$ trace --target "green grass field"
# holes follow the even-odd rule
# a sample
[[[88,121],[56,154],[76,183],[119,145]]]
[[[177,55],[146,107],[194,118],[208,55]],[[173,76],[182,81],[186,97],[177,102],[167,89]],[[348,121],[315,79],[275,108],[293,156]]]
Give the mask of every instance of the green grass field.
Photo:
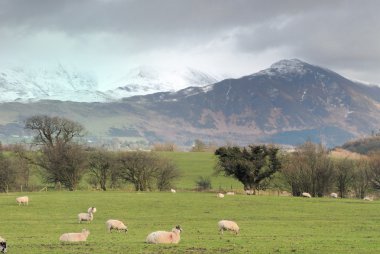
[[[367,202],[360,200],[319,198],[309,199],[290,197],[234,195],[219,199],[213,193],[179,192],[175,194],[154,192],[150,193],[141,193],[116,191],[98,192],[84,191],[64,192],[22,193],[30,196],[30,206],[18,206],[14,200],[20,193],[0,194],[0,235],[7,239],[10,253],[24,254],[29,253],[84,253],[98,254],[113,253],[346,253],[380,253],[380,202]],[[151,245],[144,243],[146,237],[150,232],[158,230],[169,230],[179,223],[184,230],[181,236],[181,242],[177,245]],[[63,244],[58,241],[59,236],[66,232],[78,232],[87,227],[91,233],[86,243]],[[241,228],[240,234],[236,236],[228,232],[223,235],[218,234],[217,221],[223,219],[235,220]],[[105,222],[109,218],[120,219],[126,223],[129,229],[128,233],[106,233]],[[98,210],[91,224],[77,224],[77,213],[86,211],[89,206],[96,206]]]
[[[172,160],[178,167],[181,173],[181,177],[175,184],[176,188],[183,189],[195,189],[196,185],[195,182],[199,176],[206,177],[210,177],[211,182],[213,190],[219,190],[219,188],[223,190],[228,191],[232,189],[237,190],[243,190],[243,185],[238,181],[230,177],[226,177],[222,175],[216,176],[214,174],[213,169],[216,162],[216,158],[213,153],[205,152],[160,152],[159,154]]]

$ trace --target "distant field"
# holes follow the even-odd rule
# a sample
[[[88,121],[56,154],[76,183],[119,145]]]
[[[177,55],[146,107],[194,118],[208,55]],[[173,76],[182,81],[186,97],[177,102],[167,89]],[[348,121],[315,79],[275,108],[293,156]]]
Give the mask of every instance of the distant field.
[[[19,207],[14,200],[19,194],[0,194],[0,235],[7,239],[9,246],[9,253],[28,254],[76,253],[81,254],[140,253],[345,253],[380,253],[380,202],[367,202],[360,200],[346,200],[324,198],[306,199],[290,197],[234,195],[219,199],[210,193],[184,192],[173,193],[95,192],[78,191],[67,192],[28,193],[31,200],[29,206]],[[144,242],[148,233],[158,230],[168,230],[179,223],[184,230],[179,245],[149,245]],[[79,231],[83,228],[88,228],[91,233],[86,243],[74,244],[62,244],[57,240],[62,233]],[[218,234],[216,222],[221,219],[231,219],[236,221],[242,230],[238,236],[226,232],[223,236]],[[129,226],[129,233],[107,233],[105,229],[105,221],[110,218],[121,219]],[[92,224],[78,224],[76,217],[77,213],[86,211],[89,206],[96,206],[98,210]]]
[[[243,191],[243,186],[240,182],[236,180],[231,177],[217,176],[214,175],[214,166],[216,162],[216,158],[213,153],[205,152],[160,152],[159,154],[169,158],[173,160],[176,164],[181,172],[182,176],[180,180],[176,182],[176,186],[180,189],[194,189],[196,185],[195,182],[199,176],[210,177],[213,189],[216,190],[222,189],[228,191],[232,189],[237,190]]]

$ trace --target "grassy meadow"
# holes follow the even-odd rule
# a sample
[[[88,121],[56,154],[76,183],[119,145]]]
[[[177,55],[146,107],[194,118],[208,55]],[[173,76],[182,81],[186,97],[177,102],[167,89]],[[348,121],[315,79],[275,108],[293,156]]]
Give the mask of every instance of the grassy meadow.
[[[138,193],[126,188],[122,190],[98,191],[85,190],[87,185],[84,179],[81,190],[72,192],[58,191],[0,194],[0,235],[8,240],[9,253],[24,254],[65,253],[75,254],[142,253],[343,253],[380,253],[380,201],[369,202],[353,199],[343,199],[317,198],[309,199],[281,196],[249,196],[243,195],[227,196],[223,199],[216,198],[216,194],[209,192],[194,192],[195,181],[199,176],[210,177],[214,191],[221,189],[227,191],[231,189],[242,192],[242,184],[231,178],[213,175],[215,159],[211,153],[176,153],[159,153],[173,159],[181,172],[182,176],[175,184],[178,193],[160,192],[144,192]],[[168,230],[179,224],[183,229],[180,243],[176,245],[149,245],[144,242],[147,235],[151,232],[159,230]],[[59,237],[62,233],[79,232],[85,227],[91,232],[87,242],[82,243],[64,244],[59,242]],[[222,219],[235,220],[242,230],[237,236],[229,232],[219,235],[217,228],[217,222]],[[127,234],[106,232],[105,223],[109,219],[118,219],[124,221],[129,229]],[[89,206],[98,207],[91,224],[77,222],[77,214],[86,211]],[[21,195],[28,195],[30,199],[29,206],[18,206],[14,198]]]
[[[219,199],[213,193],[179,192],[175,194],[162,192],[142,193],[115,191],[100,192],[90,191],[69,192],[43,192],[27,193],[30,198],[30,206],[18,206],[14,200],[21,193],[0,194],[0,235],[7,239],[10,253],[87,253],[101,254],[108,253],[380,253],[380,202],[367,202],[360,200],[320,198],[308,199],[292,197],[234,195]],[[158,230],[169,230],[178,223],[182,226],[181,242],[177,245],[151,245],[144,243],[146,237],[150,232]],[[83,228],[89,229],[91,233],[86,243],[61,244],[58,239],[61,234],[67,232],[79,232]],[[235,220],[242,230],[237,236],[229,232],[219,235],[217,229],[217,221],[223,219]],[[128,233],[106,233],[105,222],[109,218],[119,219],[125,222],[129,229]],[[77,213],[86,211],[89,206],[97,206],[97,211],[91,224],[77,224]]]
[[[175,182],[176,188],[181,189],[195,189],[196,185],[195,181],[201,176],[204,177],[209,177],[211,181],[212,187],[215,190],[219,190],[219,189],[227,191],[231,190],[231,188],[234,190],[243,190],[243,185],[238,181],[231,177],[226,177],[222,175],[214,176],[214,167],[216,163],[216,158],[213,153],[207,152],[160,152],[159,154],[164,157],[171,159],[177,166],[181,173],[181,178]]]

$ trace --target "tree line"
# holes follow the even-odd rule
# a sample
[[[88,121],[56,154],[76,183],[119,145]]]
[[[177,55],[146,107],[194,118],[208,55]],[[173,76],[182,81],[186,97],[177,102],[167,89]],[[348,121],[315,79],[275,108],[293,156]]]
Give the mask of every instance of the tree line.
[[[290,190],[293,196],[300,196],[302,192],[307,192],[316,197],[327,195],[332,192],[338,192],[339,196],[343,198],[354,195],[359,198],[363,198],[372,190],[376,190],[380,189],[380,153],[376,152],[367,156],[363,156],[359,159],[351,159],[347,157],[339,158],[330,157],[328,149],[320,144],[315,144],[308,141],[296,148],[294,152],[284,153],[275,147],[263,145],[245,147],[243,148],[235,146],[229,147],[221,147],[215,151],[218,161],[215,171],[218,174],[222,173],[227,176],[232,176],[238,180],[243,184],[245,190],[264,190],[268,188],[278,188]]]
[[[28,149],[20,144],[3,149],[0,145],[0,191],[4,192],[22,186],[28,190],[30,172],[31,168],[38,168],[45,183],[64,187],[71,191],[76,190],[81,180],[86,173],[90,176],[89,182],[105,191],[109,187],[117,187],[119,182],[123,181],[132,184],[137,191],[143,191],[156,189],[160,190],[166,190],[171,188],[174,180],[180,176],[178,169],[170,160],[160,157],[156,153],[139,151],[127,152],[112,152],[99,148],[91,148],[81,144],[80,139],[84,134],[84,127],[76,122],[63,118],[40,115],[28,118],[25,123],[25,128],[33,131],[35,135],[32,144],[32,149]]]
[[[173,162],[153,152],[131,151],[112,152],[99,148],[86,147],[81,140],[85,133],[83,126],[76,122],[60,117],[54,117],[39,115],[28,118],[25,123],[25,128],[35,133],[31,149],[21,145],[8,146],[5,150],[0,144],[0,191],[5,192],[22,186],[27,190],[32,172],[39,171],[45,183],[57,186],[62,186],[70,190],[76,190],[84,175],[89,176],[88,183],[103,190],[110,188],[118,188],[122,182],[133,184],[135,191],[158,190],[166,190],[172,188],[174,181],[180,177],[179,170]],[[380,153],[373,153],[359,159],[339,158],[333,158],[324,146],[310,142],[306,142],[291,152],[284,152],[275,146],[267,145],[251,145],[246,147],[232,146],[227,146],[216,148],[214,153],[217,159],[214,171],[216,175],[221,174],[232,177],[241,182],[245,190],[252,192],[268,189],[288,190],[295,196],[299,196],[303,192],[307,192],[316,197],[323,196],[332,192],[338,192],[341,197],[355,196],[362,199],[369,191],[380,189]],[[196,181],[198,188],[203,190],[211,188],[211,182],[209,178],[201,178]],[[205,144],[198,140],[194,147],[199,151]]]

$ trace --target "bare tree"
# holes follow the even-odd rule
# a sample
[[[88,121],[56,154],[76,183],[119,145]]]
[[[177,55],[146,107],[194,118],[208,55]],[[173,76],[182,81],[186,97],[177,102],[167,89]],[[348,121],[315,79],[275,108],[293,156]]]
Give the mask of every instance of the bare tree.
[[[354,177],[353,186],[357,198],[364,198],[368,191],[371,186],[372,175],[371,168],[369,160],[365,159],[361,159],[354,162]]]
[[[80,124],[64,118],[56,117],[51,117],[44,115],[38,115],[26,119],[25,128],[34,131],[36,134],[34,138],[34,144],[41,146],[41,155],[33,163],[41,167],[45,170],[45,181],[52,183],[62,183],[70,190],[75,190],[85,170],[85,153],[82,147],[74,141],[75,138],[83,136],[84,128]]]
[[[171,163],[167,163],[156,154],[155,153],[138,151],[136,152],[125,152],[120,154],[119,161],[121,165],[121,170],[120,174],[123,179],[131,183],[135,186],[135,191],[141,191],[152,190],[155,182],[160,189],[164,189],[171,185],[171,180],[176,178],[177,173],[175,173],[175,169]]]
[[[371,169],[372,176],[371,179],[372,185],[374,189],[380,189],[380,152],[374,152],[369,155],[369,161]]]
[[[173,162],[167,159],[164,158],[159,160],[159,168],[156,177],[156,183],[158,190],[162,191],[167,190],[168,190],[173,187],[173,181],[174,181],[180,177],[180,174],[177,168],[173,163]]]
[[[104,150],[95,150],[97,151],[91,153],[89,157],[89,169],[91,174],[95,177],[96,181],[100,186],[102,190],[106,191],[107,187],[107,181],[111,178],[114,165],[114,160],[112,157],[111,153],[108,152]]]
[[[335,177],[336,185],[341,198],[345,198],[349,190],[353,183],[354,177],[354,161],[351,160],[347,158],[343,158],[345,159],[341,159],[334,161]]]
[[[333,165],[328,155],[327,149],[321,145],[314,144],[311,142],[306,142],[297,148],[295,152],[287,156],[282,170],[288,183],[291,186],[293,195],[299,195],[303,192],[308,192],[313,196],[321,196],[328,192],[333,183],[333,175],[334,177]]]

